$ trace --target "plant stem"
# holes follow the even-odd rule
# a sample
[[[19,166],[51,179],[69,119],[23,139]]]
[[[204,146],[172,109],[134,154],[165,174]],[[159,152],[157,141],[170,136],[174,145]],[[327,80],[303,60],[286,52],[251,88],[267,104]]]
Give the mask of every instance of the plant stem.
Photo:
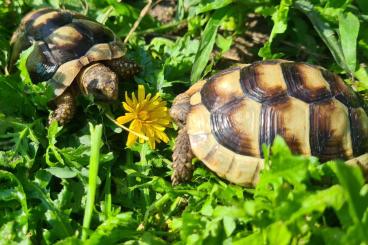
[[[87,198],[83,222],[82,241],[85,241],[87,237],[87,232],[89,229],[91,221],[94,205],[95,200],[96,188],[97,179],[99,163],[100,153],[100,149],[102,133],[102,125],[100,124],[94,127],[91,123],[90,125],[91,143],[91,151],[89,167],[89,178]]]
[[[105,201],[104,207],[105,219],[107,220],[111,215],[112,202],[111,191],[111,163],[110,166],[109,166],[106,178],[105,188],[104,193],[105,191],[105,198],[104,203]]]
[[[151,28],[144,30],[140,32],[137,32],[137,35],[144,35],[152,33],[161,33],[174,28],[178,29],[182,28],[182,27],[187,25],[188,22],[185,18],[184,20],[172,22],[172,23],[165,24],[158,27]]]
[[[117,126],[127,131],[128,132],[133,134],[147,141],[148,139],[148,137],[147,137],[142,134],[135,132],[124,126],[118,123],[113,117],[106,113],[105,112],[105,116]]]
[[[124,40],[124,44],[126,44],[127,43],[129,39],[132,34],[136,30],[144,16],[147,14],[150,9],[152,4],[152,0],[148,0],[147,4],[146,5],[142,10],[138,18],[133,25],[133,26]]]

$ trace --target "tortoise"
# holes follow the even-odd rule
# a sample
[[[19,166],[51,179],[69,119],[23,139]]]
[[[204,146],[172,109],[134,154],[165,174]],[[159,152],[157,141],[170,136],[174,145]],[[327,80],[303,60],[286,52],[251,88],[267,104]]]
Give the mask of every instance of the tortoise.
[[[368,171],[368,117],[358,96],[343,81],[340,77],[321,67],[305,63],[282,60],[268,60],[246,65],[241,65],[224,70],[206,80],[199,81],[193,85],[185,92],[176,97],[170,110],[170,114],[180,128],[175,144],[173,154],[173,168],[172,181],[174,185],[191,179],[193,168],[190,160],[195,156],[219,176],[233,183],[245,186],[255,186],[259,178],[260,171],[264,166],[262,144],[270,145],[277,134],[283,137],[293,153],[297,154],[317,156],[323,162],[333,159],[342,159],[353,165],[360,165],[364,171]]]
[[[85,95],[91,95],[98,101],[110,102],[118,98],[118,78],[126,79],[138,72],[140,68],[135,63],[124,58],[125,53],[123,44],[109,28],[83,15],[70,11],[47,8],[43,8],[28,13],[22,20],[18,28],[14,33],[10,41],[12,49],[9,65],[10,72],[14,72],[15,64],[19,57],[21,52],[34,44],[34,48],[27,59],[26,66],[33,83],[45,81],[51,86],[54,95],[52,103],[55,108],[48,121],[56,120],[60,124],[64,124],[71,120],[75,112],[75,97],[80,91]]]

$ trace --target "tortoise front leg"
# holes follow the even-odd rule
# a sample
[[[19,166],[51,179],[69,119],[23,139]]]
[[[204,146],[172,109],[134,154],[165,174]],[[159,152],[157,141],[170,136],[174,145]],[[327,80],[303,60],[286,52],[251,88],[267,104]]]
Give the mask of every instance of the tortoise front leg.
[[[172,106],[170,110],[170,116],[174,119],[176,123],[180,128],[178,135],[176,139],[175,145],[172,157],[173,161],[173,167],[174,171],[171,178],[173,186],[174,185],[190,180],[192,176],[194,170],[194,166],[192,165],[191,161],[194,156],[191,147],[189,137],[186,126],[186,119],[191,107],[190,102],[190,97],[195,93],[201,89],[205,82],[204,80],[196,83],[189,89],[184,93],[179,94],[174,100]]]
[[[70,121],[73,117],[75,113],[75,107],[76,107],[75,103],[75,99],[71,91],[70,90],[66,90],[63,94],[57,97],[54,101],[55,105],[56,105],[56,109],[54,110],[49,118],[49,124],[51,124],[51,122],[55,120],[57,121],[59,125],[63,125]]]
[[[115,59],[111,60],[108,60],[104,62],[106,66],[107,66],[111,69],[118,75],[122,78],[124,79],[128,79],[131,78],[138,73],[139,73],[140,69],[138,65],[137,64],[122,57],[122,58]]]
[[[194,168],[191,162],[193,155],[190,144],[189,137],[187,133],[186,126],[180,130],[176,139],[175,145],[172,157],[173,159],[173,169],[174,171],[171,177],[172,182],[173,186],[183,182],[189,181],[192,177],[192,175]]]

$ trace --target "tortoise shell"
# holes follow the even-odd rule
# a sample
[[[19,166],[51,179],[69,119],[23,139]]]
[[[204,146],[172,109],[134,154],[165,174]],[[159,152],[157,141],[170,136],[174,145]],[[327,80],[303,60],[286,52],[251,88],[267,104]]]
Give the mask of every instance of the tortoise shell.
[[[219,175],[234,183],[245,185],[254,185],[257,181],[259,172],[263,167],[262,144],[271,145],[276,135],[282,136],[290,147],[293,153],[318,156],[322,162],[332,159],[339,159],[348,160],[364,155],[363,159],[367,161],[368,143],[368,117],[361,105],[359,98],[343,81],[340,77],[322,68],[308,64],[276,60],[255,63],[225,70],[207,80],[200,81],[190,89],[197,92],[191,94],[190,101],[191,107],[186,119],[187,131],[193,153],[209,168]]]
[[[48,81],[53,88],[55,96],[62,94],[71,84],[83,67],[95,61],[109,60],[122,57],[124,53],[123,51],[122,44],[112,31],[103,25],[87,18],[85,16],[66,10],[57,10],[46,8],[31,12],[25,16],[11,39],[12,49],[12,55],[10,59],[10,69],[12,69],[21,52],[29,47],[34,43],[34,48],[27,60],[26,65],[31,78],[33,82]]]

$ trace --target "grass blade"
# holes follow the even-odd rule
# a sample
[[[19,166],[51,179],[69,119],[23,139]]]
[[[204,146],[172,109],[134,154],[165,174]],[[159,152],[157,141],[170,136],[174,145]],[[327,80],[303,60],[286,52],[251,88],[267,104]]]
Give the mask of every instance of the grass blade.
[[[329,49],[335,60],[337,64],[341,67],[346,71],[350,71],[346,64],[344,55],[341,46],[340,46],[334,31],[328,23],[322,19],[318,12],[313,9],[315,7],[311,3],[303,0],[295,1],[295,7],[305,14],[311,22],[314,28],[323,41]]]
[[[86,240],[87,236],[87,232],[89,229],[92,216],[95,199],[97,179],[99,163],[100,151],[102,131],[102,126],[101,124],[94,127],[91,123],[90,125],[91,143],[91,152],[89,168],[89,178],[87,198],[83,222],[82,241]]]
[[[106,178],[105,186],[104,193],[105,191],[104,207],[105,219],[106,219],[110,218],[111,214],[112,207],[112,203],[111,186],[111,164],[108,169],[107,175]]]
[[[226,12],[222,9],[215,12],[208,22],[203,33],[201,38],[199,50],[197,54],[193,65],[190,79],[192,84],[196,82],[196,81],[200,79],[201,75],[207,64],[215,42],[218,28]]]
[[[343,15],[343,14],[339,16],[339,31],[340,35],[341,45],[344,55],[346,64],[351,74],[355,72],[356,66],[356,54],[357,40],[359,32],[360,24],[359,19],[353,14],[349,12],[349,13]]]

